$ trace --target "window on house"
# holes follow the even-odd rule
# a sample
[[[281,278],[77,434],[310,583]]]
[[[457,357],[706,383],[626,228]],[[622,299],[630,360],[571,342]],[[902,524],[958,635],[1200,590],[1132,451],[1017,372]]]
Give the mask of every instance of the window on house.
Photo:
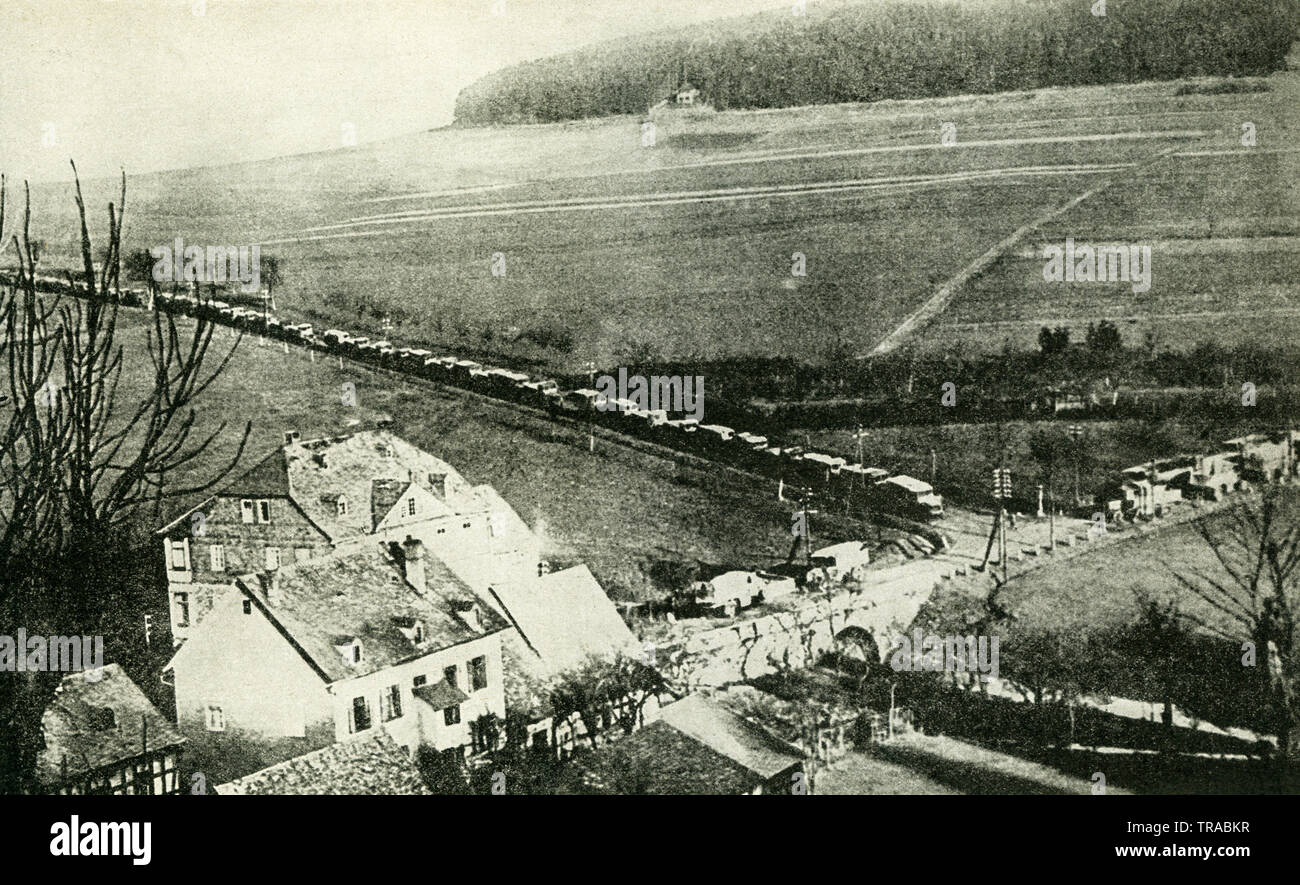
[[[241,499],[241,518],[243,523],[250,524],[255,522],[255,516],[254,501],[250,499]]]
[[[446,726],[457,725],[460,721],[460,705],[453,705],[444,709],[444,722]]]
[[[224,714],[221,707],[216,705],[207,705],[205,712],[205,722],[207,730],[212,731],[225,731],[225,726]]]
[[[413,680],[413,687],[417,688],[426,684],[427,682],[427,676],[423,675],[416,675]]]
[[[189,626],[189,594],[186,592],[179,592],[174,595],[177,615],[177,621],[176,622],[178,627],[185,627]]]
[[[280,550],[276,547],[267,547],[265,550],[265,561],[266,569],[270,571],[277,570],[280,566]]]
[[[245,598],[242,602],[242,610],[245,615],[250,615],[252,612],[252,605],[251,600]]]
[[[485,656],[480,656],[470,661],[468,665],[471,691],[477,691],[486,688],[487,684],[487,662]]]
[[[437,534],[442,535],[440,534],[445,534],[446,530],[445,528],[440,528],[437,530]]]
[[[472,522],[467,522],[463,523],[462,528],[469,528],[472,526]]]
[[[423,624],[422,622],[417,621],[414,626],[414,641],[418,644],[424,642],[425,636]]]
[[[342,517],[348,515],[348,504],[347,500],[344,496],[340,495],[336,503],[337,516]]]
[[[449,686],[454,687],[458,687],[458,681],[457,666],[453,665],[444,669],[444,678]]]
[[[402,717],[401,694],[399,685],[392,685],[387,688],[381,696],[381,717],[384,722]]]
[[[415,515],[417,510],[416,498],[412,497],[407,500],[407,509],[408,515]]]
[[[187,548],[186,541],[183,539],[170,541],[171,563],[171,568],[175,570],[185,570],[187,567],[187,558],[186,554]]]
[[[264,499],[258,501],[258,517],[260,522],[267,523],[271,522],[270,505],[270,501]]]
[[[353,699],[350,715],[350,730],[354,733],[369,729],[371,725],[371,713],[368,701],[365,697],[358,697]]]
[[[223,545],[211,545],[209,549],[211,571],[220,572],[225,571],[224,549]]]

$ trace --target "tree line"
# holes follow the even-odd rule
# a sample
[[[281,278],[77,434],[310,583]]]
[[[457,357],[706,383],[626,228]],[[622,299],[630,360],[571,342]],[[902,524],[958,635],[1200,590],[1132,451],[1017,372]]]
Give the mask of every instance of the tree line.
[[[457,98],[455,120],[461,125],[557,121],[599,116],[642,113],[688,83],[700,89],[704,100],[717,108],[776,108],[812,104],[907,99],[1049,87],[1175,79],[1200,75],[1265,76],[1280,67],[1297,30],[1297,8],[1285,0],[1146,0],[1140,3],[1111,3],[1100,16],[1081,0],[1002,0],[977,6],[946,0],[916,0],[912,2],[829,8],[809,7],[803,16],[786,9],[599,44],[558,56],[517,64],[487,75],[464,89]]]

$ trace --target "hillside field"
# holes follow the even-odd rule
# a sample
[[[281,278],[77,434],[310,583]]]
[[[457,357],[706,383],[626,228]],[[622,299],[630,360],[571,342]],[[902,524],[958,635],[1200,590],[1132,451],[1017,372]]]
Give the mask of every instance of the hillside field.
[[[1109,187],[1023,240],[1017,249],[966,288],[919,340],[933,347],[1000,348],[1008,338],[1031,341],[1038,324],[1106,316],[1183,317],[1162,322],[1163,345],[1177,347],[1212,334],[1222,342],[1295,336],[1297,205],[1292,74],[1251,83],[1268,91],[1220,92],[1214,81],[1055,89],[985,96],[745,112],[663,111],[652,122],[630,117],[542,125],[442,130],[317,155],[129,178],[126,247],[257,243],[286,262],[277,300],[284,315],[375,334],[388,315],[396,339],[553,371],[612,366],[631,356],[688,360],[752,354],[821,363],[867,353],[947,280],[1007,235],[1105,181]],[[1141,297],[1117,287],[1045,285],[1033,249],[1065,237],[1154,242],[1154,286]],[[34,190],[35,234],[48,240],[47,266],[71,262],[71,186],[58,183]],[[86,182],[93,222],[116,193],[116,181]],[[1256,123],[1257,147],[1240,145],[1241,121]],[[642,146],[642,122],[655,123],[653,146]],[[806,276],[793,274],[795,252],[806,257]],[[1243,318],[1231,327],[1218,324],[1227,313]],[[498,252],[505,276],[492,275]]]

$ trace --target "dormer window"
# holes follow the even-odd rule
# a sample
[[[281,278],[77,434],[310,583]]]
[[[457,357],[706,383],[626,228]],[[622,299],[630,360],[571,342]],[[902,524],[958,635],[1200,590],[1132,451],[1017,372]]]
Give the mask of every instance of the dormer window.
[[[457,616],[472,630],[479,633],[483,632],[484,628],[481,610],[477,603],[469,602],[458,602],[454,606]]]
[[[395,624],[407,640],[417,645],[423,643],[425,639],[425,628],[423,622],[416,618],[407,617],[395,619]]]
[[[362,663],[363,659],[363,653],[361,641],[355,638],[347,638],[340,642],[336,642],[335,647],[345,666],[356,666]]]

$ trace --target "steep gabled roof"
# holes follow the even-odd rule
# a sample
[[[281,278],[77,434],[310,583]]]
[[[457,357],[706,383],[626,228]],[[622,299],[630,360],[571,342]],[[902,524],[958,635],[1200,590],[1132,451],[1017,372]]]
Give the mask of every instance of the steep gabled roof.
[[[38,756],[37,776],[43,783],[54,785],[64,780],[64,759],[68,779],[142,755],[147,749],[153,751],[183,743],[184,739],[172,723],[161,714],[115,662],[97,670],[72,673],[65,676],[41,718],[45,746]],[[100,678],[87,679],[87,673]]]
[[[660,720],[741,765],[765,781],[802,761],[803,757],[799,751],[760,727],[748,722],[706,697],[695,694],[660,709]]]
[[[411,758],[385,731],[370,736],[335,743],[322,749],[286,761],[216,787],[219,795],[426,795],[430,794]]]
[[[426,590],[419,592],[404,580],[400,567],[376,544],[278,569],[270,596],[266,592],[263,575],[247,575],[235,581],[238,590],[252,598],[297,646],[308,661],[332,682],[377,672],[399,663],[506,629],[508,624],[494,612],[480,605],[482,631],[472,628],[456,613],[476,601],[473,592],[432,556],[426,554]],[[356,664],[345,663],[339,647],[355,640],[361,641],[362,660]],[[402,629],[414,619],[423,625],[423,641],[417,642]]]
[[[247,471],[235,479],[220,492],[224,496],[275,497],[285,497],[290,495],[289,477],[285,453],[282,448],[271,452]]]
[[[477,502],[468,492],[468,485],[454,468],[386,430],[360,432],[347,436],[308,441],[286,447],[284,451],[292,496],[312,521],[318,525],[335,541],[370,533],[396,501],[396,496],[382,514],[376,515],[376,509],[398,483],[414,483],[425,488],[445,482],[445,495],[436,494],[446,513],[463,512],[466,507],[477,509]],[[340,515],[337,502],[341,495],[347,500],[347,512]]]
[[[493,592],[529,647],[536,652],[549,672],[553,674],[580,664],[591,655],[608,656],[620,651],[631,652],[637,648],[637,640],[586,565],[581,565],[545,575],[536,580],[493,588]]]
[[[750,792],[763,781],[744,767],[662,721],[657,721],[618,741],[575,758],[562,776],[561,790],[565,792],[615,794],[677,795],[736,795]]]

